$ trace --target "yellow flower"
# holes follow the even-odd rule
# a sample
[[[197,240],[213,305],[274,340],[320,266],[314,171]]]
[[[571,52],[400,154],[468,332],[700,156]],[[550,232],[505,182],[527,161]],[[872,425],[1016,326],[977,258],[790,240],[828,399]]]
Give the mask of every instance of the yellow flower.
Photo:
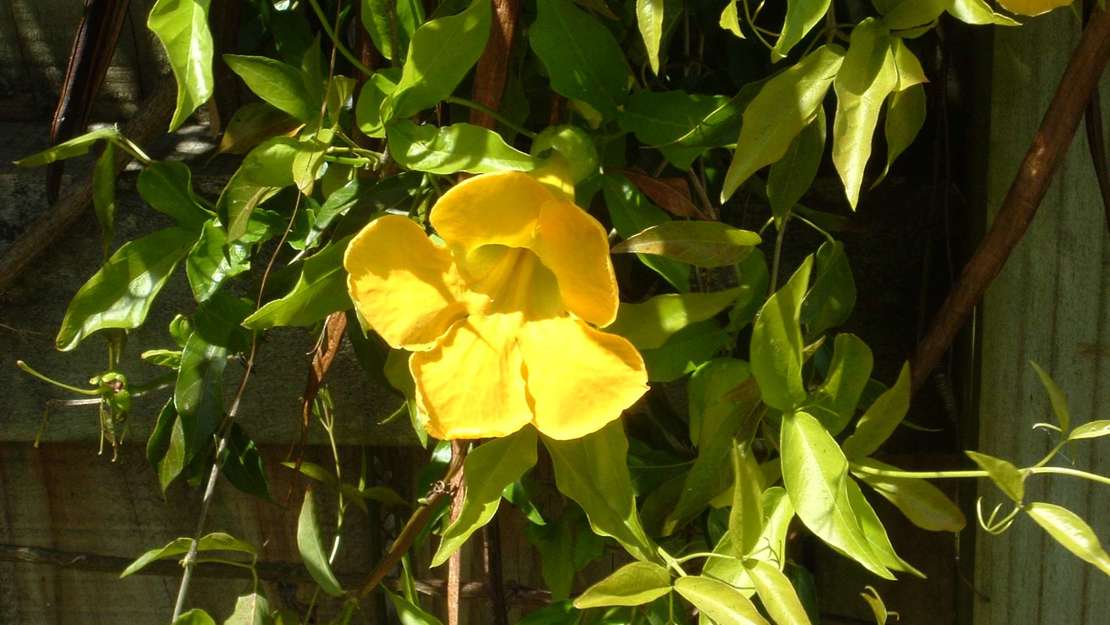
[[[345,255],[349,292],[361,315],[392,347],[412,351],[408,365],[415,381],[417,405],[428,417],[428,432],[439,439],[503,437],[531,423],[551,439],[573,439],[592,433],[618,417],[646,391],[646,370],[640,354],[625,338],[596,330],[614,321],[619,299],[604,228],[565,196],[565,192],[518,171],[475,176],[453,187],[433,206],[429,220],[446,245],[434,243],[417,223],[402,216],[384,216],[370,223],[351,242]]]

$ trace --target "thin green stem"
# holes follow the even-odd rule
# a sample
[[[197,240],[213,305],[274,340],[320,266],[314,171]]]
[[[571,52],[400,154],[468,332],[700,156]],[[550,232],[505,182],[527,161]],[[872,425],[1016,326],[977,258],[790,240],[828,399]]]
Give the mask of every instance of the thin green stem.
[[[753,16],[748,3],[748,0],[740,0],[744,8],[745,20],[752,27],[754,36],[768,49],[774,49],[774,46],[765,39],[761,33],[759,28],[756,27]]]
[[[506,127],[531,139],[535,139],[538,135],[512,122],[496,111],[482,104],[463,98],[455,96],[449,96],[444,100],[448,103],[455,104],[479,111],[489,116]]]
[[[60,388],[79,394],[89,396],[100,396],[100,391],[91,389],[85,389],[70,385],[53,379],[39,372],[33,368],[23,360],[17,360],[16,365],[25,372],[45,382]]]
[[[769,293],[773,294],[777,288],[783,246],[786,229],[792,214],[788,211],[778,226],[776,238],[773,253],[771,276],[769,286]]]
[[[879,469],[854,463],[849,466],[853,473],[893,478],[917,479],[985,478],[990,477],[987,471],[979,470],[929,471],[907,471]],[[1026,475],[1037,475],[1052,474],[1076,477],[1110,485],[1110,476],[1104,476],[1066,467],[1042,466],[1035,466],[1019,470]]]
[[[154,162],[140,147],[129,139],[121,136],[116,145],[126,152],[143,166],[148,167]]]
[[[339,39],[317,0],[308,0],[309,3],[321,24],[325,32],[337,50],[359,71],[368,77],[374,72],[359,60]]]

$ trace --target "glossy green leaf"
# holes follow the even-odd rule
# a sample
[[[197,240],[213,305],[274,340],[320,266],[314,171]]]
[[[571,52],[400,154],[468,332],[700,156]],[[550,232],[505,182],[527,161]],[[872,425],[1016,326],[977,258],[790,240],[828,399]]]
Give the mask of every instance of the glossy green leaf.
[[[394,608],[400,625],[441,625],[441,621],[431,614],[425,611],[406,598],[402,596],[392,592],[386,588],[384,590]]]
[[[395,118],[407,118],[446,99],[455,89],[477,61],[485,47],[490,28],[492,4],[484,0],[473,0],[467,8],[458,14],[431,20],[419,27],[413,35],[401,76],[395,90],[383,104],[382,112],[383,122]]]
[[[260,144],[249,152],[236,172],[228,182],[220,196],[218,204],[220,214],[225,215],[229,241],[236,241],[245,234],[254,210],[282,188],[293,184],[293,163],[299,148],[298,142],[286,137],[275,137]]]
[[[1034,362],[1030,360],[1030,364],[1036,373],[1049,399],[1058,423],[1063,432],[1068,432],[1070,429],[1070,424],[1071,420],[1066,396],[1063,391],[1047,372]]]
[[[850,46],[834,82],[834,88],[837,95],[837,109],[833,127],[833,162],[842,179],[849,204],[854,210],[858,201],[866,166],[871,154],[872,139],[883,103],[898,86],[898,76],[891,47],[892,40],[887,29],[878,20],[867,18],[852,30]]]
[[[487,173],[512,170],[530,170],[535,166],[532,157],[510,146],[495,132],[479,126],[463,123],[440,127],[431,124],[419,125],[406,121],[397,121],[386,129],[390,154],[397,163],[407,169],[438,174],[447,174],[463,171],[471,173]]]
[[[206,222],[200,236],[186,258],[186,275],[196,301],[204,302],[217,292],[226,279],[249,268],[246,251],[240,246],[229,247],[226,232],[216,219]]]
[[[1033,502],[1024,507],[1025,512],[1054,539],[1075,555],[1096,567],[1110,577],[1110,557],[1100,543],[1093,529],[1080,516],[1069,510],[1057,505],[1041,502]]]
[[[810,255],[782,288],[767,299],[753,325],[750,353],[752,371],[759,385],[763,402],[774,408],[785,411],[802,402],[808,396],[802,377],[802,367],[804,362],[800,315],[804,295],[808,286],[813,260]]]
[[[761,560],[749,560],[745,564],[762,604],[777,625],[810,625],[810,620],[802,603],[789,579],[777,566]]]
[[[232,423],[228,435],[228,443],[219,459],[222,475],[241,492],[255,496],[265,501],[272,501],[262,455],[257,446],[239,423]]]
[[[687,170],[696,158],[710,147],[718,147],[732,143],[737,135],[743,108],[735,99],[714,95],[689,94],[683,91],[654,91],[645,89],[634,92],[627,101],[618,120],[622,129],[633,133],[640,142],[649,146],[656,146],[668,161],[680,169]],[[715,123],[711,125],[704,121],[711,115]]]
[[[1020,503],[1024,496],[1024,482],[1026,475],[1009,462],[1005,460],[974,451],[964,452],[985,472],[998,488],[1015,502]]]
[[[223,625],[270,625],[274,622],[271,616],[269,603],[265,597],[257,593],[252,593],[238,597],[232,614],[224,621]]]
[[[198,608],[194,608],[184,612],[178,618],[173,621],[172,625],[217,625],[208,613],[203,610]]]
[[[178,556],[184,556],[189,550],[192,542],[191,538],[181,537],[173,540],[162,547],[147,551],[133,562],[121,573],[120,577],[126,577],[141,570],[154,561],[174,558]],[[241,553],[253,556],[257,555],[256,549],[250,544],[223,532],[215,532],[203,536],[198,542],[197,548],[198,552],[221,551]]]
[[[854,334],[837,334],[834,343],[834,350],[827,374],[822,384],[812,393],[813,405],[821,408],[821,412],[813,411],[815,415],[832,435],[837,435],[853,420],[860,397],[869,380],[873,364],[873,357],[870,348]]]
[[[552,89],[565,97],[586,102],[604,118],[614,118],[627,96],[630,74],[623,51],[613,34],[595,18],[566,0],[537,0],[538,17],[528,30],[531,47],[546,69]]]
[[[211,0],[157,0],[151,8],[148,18],[147,25],[163,45],[177,84],[177,99],[174,114],[169,126],[170,133],[175,130],[200,106],[211,97],[214,87],[212,68],[213,56],[213,40],[208,25],[208,17]]]
[[[540,552],[542,577],[554,600],[560,600],[568,597],[573,587],[577,572],[593,561],[602,556],[605,546],[603,538],[592,531],[585,515],[578,506],[569,506],[564,508],[558,518],[544,526],[529,525],[525,530],[525,537]]]
[[[902,30],[909,29],[930,24],[936,20],[944,13],[946,6],[950,4],[950,0],[899,0],[885,11],[882,20],[885,26],[892,30]]]
[[[198,333],[194,332],[183,349],[181,363],[174,389],[174,406],[180,416],[185,446],[186,459],[191,460],[208,449],[212,439],[225,415],[223,402],[224,380],[228,351],[226,347],[208,342]]]
[[[825,149],[827,125],[824,109],[819,107],[816,118],[794,138],[784,156],[770,166],[766,186],[766,192],[776,220],[776,227],[780,227],[787,214],[801,199],[811,186],[816,176]]]
[[[99,141],[103,140],[118,142],[122,136],[117,128],[113,126],[94,130],[14,162],[15,165],[22,167],[35,167],[45,165],[57,161],[72,158],[86,154]]]
[[[309,122],[319,117],[322,103],[322,86],[313,88],[306,84],[304,72],[299,68],[267,57],[243,55],[226,54],[222,56],[227,65],[245,82],[249,89],[267,103],[303,122]]]
[[[804,412],[784,414],[781,435],[782,467],[784,484],[799,517],[809,530],[834,549],[856,561],[873,573],[886,579],[893,579],[893,575],[874,553],[858,518],[853,509],[848,491],[848,462],[837,443],[814,417]]]
[[[149,462],[155,467],[161,491],[165,495],[167,488],[180,474],[185,466],[185,440],[180,420],[171,397],[164,405],[160,412],[147,444],[146,453]]]
[[[116,207],[116,172],[115,168],[116,156],[115,144],[107,142],[94,167],[92,181],[92,196],[94,211],[101,229],[104,251],[106,257],[114,234]]]
[[[396,90],[397,83],[400,78],[400,71],[397,67],[376,72],[365,81],[357,97],[355,108],[355,117],[359,128],[365,135],[375,138],[382,138],[386,136],[384,124],[381,113],[382,105],[386,98]]]
[[[860,593],[861,598],[863,598],[868,605],[875,619],[876,625],[886,625],[888,618],[893,614],[887,610],[883,600],[873,586],[865,586],[865,592]],[[897,618],[897,613],[893,613]]]
[[[858,520],[872,552],[879,562],[892,570],[908,572],[922,579],[925,575],[901,558],[895,551],[884,526],[873,508],[867,500],[862,490],[856,481],[850,477],[846,477],[844,482],[847,490],[849,502],[853,513]]]
[[[759,496],[759,508],[762,512],[762,517],[759,521],[762,528],[753,548],[745,549],[743,545],[751,539],[743,537],[744,528],[733,525],[734,520],[745,525],[754,524],[753,519],[743,519],[743,508],[738,518],[734,519],[730,510],[730,528],[715,547],[713,552],[725,557],[710,557],[704,565],[702,574],[723,581],[741,589],[749,596],[754,594],[754,588],[747,570],[743,563],[745,558],[766,561],[782,569],[786,563],[785,553],[787,533],[795,513],[792,503],[782,487],[770,487]],[[733,493],[733,501],[746,495]]]
[[[673,587],[680,595],[696,607],[703,614],[711,619],[718,625],[768,625],[767,621],[761,616],[755,606],[745,595],[735,588],[719,580],[701,576],[687,576],[678,578]]]
[[[761,537],[772,538],[777,528],[764,525],[769,519],[764,516],[763,477],[749,442],[731,446],[730,452],[733,478],[732,498],[729,513],[728,533],[732,536],[733,544],[737,546],[740,554],[752,554],[761,548]],[[764,547],[776,543],[769,539]]]
[[[579,625],[581,614],[570,601],[563,600],[552,603],[525,615],[521,620],[517,621],[516,625]]]
[[[324,544],[317,518],[315,502],[313,491],[309,489],[305,493],[304,499],[299,516],[297,530],[297,543],[298,551],[309,573],[323,591],[332,596],[338,597],[342,595],[344,591],[332,571]]]
[[[609,215],[614,227],[620,236],[626,239],[651,226],[669,222],[670,218],[664,211],[654,205],[628,180],[622,176],[605,176],[603,182],[603,192]],[[637,258],[646,266],[652,269],[678,290],[684,292],[690,290],[690,267],[677,261],[657,256],[638,254]]]
[[[362,23],[370,37],[373,44],[386,60],[405,57],[411,37],[424,20],[423,5],[417,0],[362,0],[360,15]],[[394,37],[399,50],[394,52]]]
[[[250,102],[240,107],[228,121],[217,150],[221,154],[244,154],[260,143],[277,135],[288,133],[301,124],[295,118],[265,102]]]
[[[884,134],[887,145],[887,158],[883,171],[873,186],[878,185],[885,178],[894,162],[914,141],[924,124],[926,113],[926,95],[923,85],[914,85],[904,91],[895,92],[887,99],[884,126]]]
[[[291,290],[281,298],[268,302],[243,321],[243,326],[256,330],[280,326],[309,326],[323,319],[332,313],[350,309],[352,305],[346,286],[346,273],[342,265],[342,258],[350,238],[346,238],[326,247],[303,262],[300,274]]]
[[[666,568],[658,564],[650,562],[633,562],[618,569],[607,577],[586,589],[581,595],[574,600],[574,606],[581,610],[592,608],[614,606],[636,606],[648,603],[671,592],[671,576]]]
[[[151,305],[178,263],[185,256],[196,234],[180,228],[167,228],[128,242],[120,247],[105,263],[76,293],[68,306],[55,342],[57,349],[67,351],[74,349],[86,336],[103,329],[131,329],[139,327],[145,320]]]
[[[1078,425],[1075,429],[1071,431],[1068,437],[1069,440],[1077,440],[1097,438],[1105,436],[1110,436],[1110,420],[1096,420]]]
[[[464,462],[464,474],[466,478],[466,487],[461,509],[456,517],[444,531],[438,548],[431,562],[432,568],[441,565],[466,542],[471,535],[489,522],[497,511],[503,490],[518,480],[537,462],[537,439],[535,428],[527,426],[510,436],[494,439],[475,448],[468,454]]]
[[[977,25],[990,25],[1019,26],[1019,22],[1001,14],[994,12],[987,0],[948,0],[947,12],[957,19],[968,24]]]
[[[665,4],[663,0],[636,0],[636,11],[637,25],[645,46],[650,67],[652,72],[658,76],[660,69],[660,48],[663,36]]]
[[[727,330],[712,320],[708,320],[691,324],[675,333],[660,348],[640,350],[647,367],[649,382],[670,382],[692,372],[708,360],[727,348],[733,341]]]
[[[556,440],[543,436],[542,440],[551,457],[558,490],[579,504],[586,513],[593,531],[600,535],[615,538],[635,559],[643,561],[656,561],[655,547],[643,530],[637,511],[627,460],[628,443],[620,420],[610,423],[597,432],[575,440]]]
[[[927,83],[928,79],[919,60],[905,43],[902,37],[891,36],[891,52],[893,56],[895,72],[898,78],[896,88],[897,92],[905,91],[915,86]]]
[[[817,251],[815,261],[815,274],[812,281],[812,285],[803,302],[800,319],[807,331],[806,336],[815,339],[830,329],[844,323],[848,320],[855,305],[857,293],[852,271],[843,244],[838,241],[825,241]]]
[[[691,324],[712,318],[735,301],[741,289],[735,288],[709,293],[690,293],[658,295],[640,303],[621,303],[616,320],[606,328],[606,332],[624,336],[638,348],[643,349],[659,348],[675,333]]]
[[[723,203],[758,169],[782,159],[796,136],[815,120],[827,92],[838,72],[844,59],[844,52],[838,46],[824,45],[815,50],[793,66],[769,79],[746,108],[735,152],[724,179],[721,197]]]
[[[180,161],[158,161],[144,168],[137,178],[136,187],[143,200],[156,210],[172,218],[184,228],[198,231],[213,214],[204,208],[192,188],[190,168]]]
[[[739,0],[727,0],[726,4],[719,18],[719,26],[723,29],[742,39],[745,38],[740,26],[739,14],[737,5]]]
[[[958,532],[966,526],[966,519],[961,511],[944,493],[927,481],[918,479],[896,478],[862,472],[854,472],[855,476],[893,504],[914,524],[929,531],[938,531]],[[887,471],[896,471],[900,469],[869,458],[855,460],[855,464],[865,467]]]
[[[669,221],[646,229],[630,237],[613,247],[613,253],[632,253],[657,255],[701,267],[720,267],[735,264],[744,258],[761,240],[758,234],[719,222],[695,221]]]
[[[781,33],[771,52],[772,60],[777,61],[786,57],[792,48],[803,39],[816,24],[823,19],[831,4],[831,0],[787,0],[787,6],[785,19]]]
[[[909,409],[911,392],[911,380],[909,363],[905,363],[895,384],[875,400],[860,419],[854,431],[843,443],[843,449],[846,456],[853,459],[872,455],[894,431],[904,418]]]

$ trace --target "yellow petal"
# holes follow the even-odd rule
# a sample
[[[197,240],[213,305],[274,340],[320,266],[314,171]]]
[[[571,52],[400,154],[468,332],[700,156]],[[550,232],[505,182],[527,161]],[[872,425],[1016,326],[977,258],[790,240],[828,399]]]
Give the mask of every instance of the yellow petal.
[[[532,412],[527,400],[523,371],[522,355],[516,344],[516,335],[520,327],[520,315],[491,315],[487,316],[472,316],[455,324],[434,350],[414,353],[410,361],[410,369],[415,380],[418,402],[428,415],[427,431],[438,439],[469,439],[507,436],[532,421]]]
[[[1072,4],[1073,0],[1000,0],[1000,4],[1006,9],[1012,13],[1029,16],[1034,16],[1042,14],[1062,6],[1066,6]]]
[[[350,243],[344,256],[344,266],[348,273],[348,290],[360,314],[392,347],[413,350],[429,349],[447,330],[454,321],[465,315],[465,308],[456,295],[459,291],[450,253],[432,242],[418,224],[404,217],[389,214],[369,223]]]
[[[647,391],[647,375],[643,360],[632,344],[622,337],[599,331],[570,316],[525,323],[520,333],[519,343],[525,362],[528,393],[532,400],[536,426],[544,435],[561,440],[578,438],[596,431],[617,418]]]
[[[610,258],[607,235],[600,223],[561,194],[529,175],[519,172],[502,172],[472,177],[449,190],[433,207],[430,218],[433,226],[444,240],[468,254],[482,246],[491,244],[531,249],[555,275],[564,305],[580,317],[602,327],[615,319],[618,304],[617,287]]]

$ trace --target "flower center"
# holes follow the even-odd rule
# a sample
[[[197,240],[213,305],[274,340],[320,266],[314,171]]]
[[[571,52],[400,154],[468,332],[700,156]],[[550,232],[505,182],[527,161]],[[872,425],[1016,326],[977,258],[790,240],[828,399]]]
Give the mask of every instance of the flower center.
[[[548,318],[558,315],[564,308],[555,276],[531,250],[492,244],[481,246],[468,254],[463,265],[463,271],[470,289],[486,296],[489,300],[484,313],[523,313],[526,319]]]

